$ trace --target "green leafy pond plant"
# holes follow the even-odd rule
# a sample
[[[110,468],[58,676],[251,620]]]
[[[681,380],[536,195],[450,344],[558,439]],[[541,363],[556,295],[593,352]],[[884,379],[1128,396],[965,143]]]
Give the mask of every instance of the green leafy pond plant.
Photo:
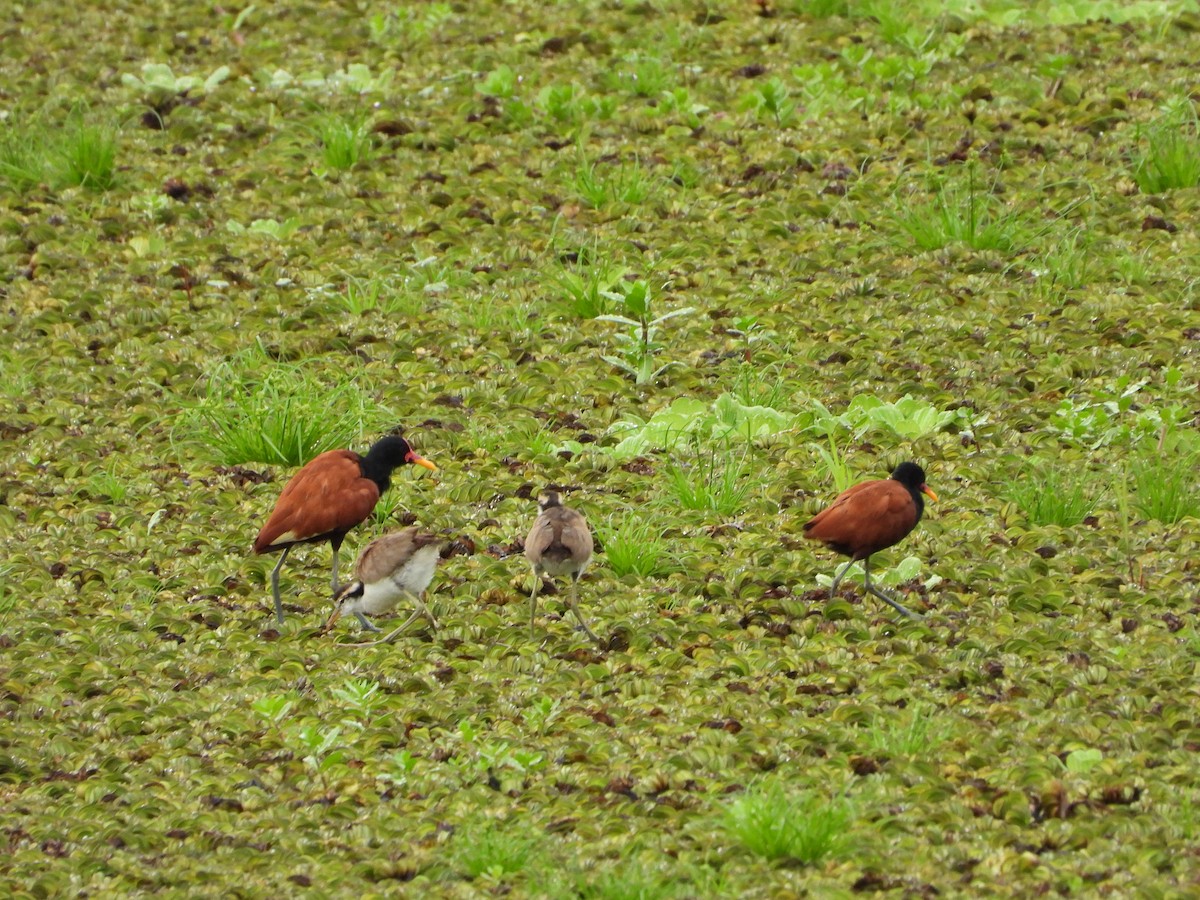
[[[0,55],[0,451],[0,789],[4,808],[0,896],[824,897],[1191,896],[1200,844],[1197,717],[1196,253],[1194,69],[1200,13],[1195,2],[778,0],[752,4],[638,3],[478,4],[106,4],[71,1],[13,6]],[[376,535],[413,525],[444,540],[427,601],[438,618],[385,646],[349,647],[348,632],[322,633],[331,609],[328,547],[306,545],[290,558],[287,626],[272,619],[271,559],[250,546],[291,473],[325,448],[363,448],[397,427],[440,469],[416,479],[401,473],[343,549],[350,560]],[[940,499],[876,574],[889,589],[920,593],[925,623],[900,622],[849,575],[830,601],[834,556],[803,538],[803,523],[851,484],[886,476],[904,458],[921,463]],[[524,539],[548,485],[589,518],[596,554],[577,588],[592,642],[549,586],[531,637]]]

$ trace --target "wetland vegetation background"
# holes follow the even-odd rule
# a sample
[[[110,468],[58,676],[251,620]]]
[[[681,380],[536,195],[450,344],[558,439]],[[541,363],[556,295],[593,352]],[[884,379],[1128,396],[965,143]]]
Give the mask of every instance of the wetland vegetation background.
[[[0,883],[6,896],[551,896],[556,897],[1195,896],[1200,845],[1197,589],[1197,93],[1200,16],[1194,2],[779,0],[759,2],[345,2],[232,5],[186,2],[16,3],[0,25],[0,459]],[[446,534],[448,551],[429,596],[442,628],[418,628],[391,647],[351,649],[352,626],[326,636],[328,549],[299,550],[283,573],[288,625],[274,628],[266,578],[275,559],[249,556],[251,540],[293,468],[326,447],[363,447],[397,423],[440,473],[404,472],[346,549],[407,522]],[[941,499],[906,543],[877,561],[925,623],[905,622],[851,586],[830,602],[822,589],[838,560],[800,540],[800,525],[849,482],[885,474],[902,458],[921,461]],[[534,639],[526,631],[528,572],[519,552],[538,488],[551,481],[591,518],[602,548],[580,596],[607,649],[598,652],[548,598]]]

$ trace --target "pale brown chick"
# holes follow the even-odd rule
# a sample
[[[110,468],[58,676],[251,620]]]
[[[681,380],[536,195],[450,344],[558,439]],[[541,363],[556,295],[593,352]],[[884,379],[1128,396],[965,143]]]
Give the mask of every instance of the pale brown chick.
[[[531,636],[533,632],[539,590],[544,574],[553,577],[568,575],[572,578],[569,605],[584,630],[595,643],[602,645],[600,639],[591,631],[579,610],[577,583],[592,558],[594,543],[587,521],[581,513],[563,505],[557,492],[547,490],[538,495],[539,514],[525,542],[525,554],[531,565],[535,576],[531,597],[530,624]]]

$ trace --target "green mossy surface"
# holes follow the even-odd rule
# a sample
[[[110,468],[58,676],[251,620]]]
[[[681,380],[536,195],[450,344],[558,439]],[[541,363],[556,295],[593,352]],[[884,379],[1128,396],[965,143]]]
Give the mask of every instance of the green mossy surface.
[[[1141,193],[1137,166],[1167,130],[1196,153],[1193,102],[1200,22],[1195,3],[529,2],[292,3],[236,8],[195,2],[17,4],[0,25],[0,394],[0,893],[13,897],[210,896],[892,897],[1193,896],[1200,890],[1197,518],[1161,522],[1143,501],[1157,465],[1195,499],[1200,195],[1193,187]],[[414,521],[454,542],[428,595],[442,628],[418,628],[389,647],[351,648],[353,622],[326,636],[329,549],[300,548],[283,571],[287,625],[274,628],[268,577],[275,560],[248,552],[292,467],[218,455],[196,405],[270,384],[308,417],[356,415],[357,433],[328,440],[360,449],[397,423],[440,473],[402,471],[376,518],[350,535],[351,554],[373,535]],[[899,589],[927,622],[903,622],[852,585],[829,603],[816,578],[833,572],[833,555],[801,540],[800,525],[836,493],[834,461],[854,480],[882,476],[904,458],[920,460],[941,500],[902,547],[877,557],[880,570],[915,555],[920,571]],[[549,595],[531,640],[521,540],[549,481],[608,535],[633,517],[656,523],[666,558],[654,577],[614,576],[600,551],[580,591],[586,615],[609,646],[597,652]],[[755,856],[727,828],[730,805],[752,784],[777,797],[820,795],[851,811],[838,849],[812,864]],[[726,393],[784,414],[740,437],[706,425],[695,439],[618,459],[616,423],[648,419],[684,399],[708,410]],[[567,287],[592,278],[598,312],[618,313],[622,287],[646,281],[655,315],[692,307],[659,328],[655,364],[677,363],[641,386],[604,357],[627,353],[618,324],[580,316]],[[1012,487],[1053,467],[1095,505],[1078,526],[1035,525]],[[116,135],[113,181],[70,186],[61,148],[83,125]],[[816,409],[842,415],[860,398],[905,398],[946,415],[909,429],[863,418],[822,435]],[[735,507],[681,508],[671,475],[736,469]],[[336,119],[373,128],[351,169],[337,169],[318,141]]]

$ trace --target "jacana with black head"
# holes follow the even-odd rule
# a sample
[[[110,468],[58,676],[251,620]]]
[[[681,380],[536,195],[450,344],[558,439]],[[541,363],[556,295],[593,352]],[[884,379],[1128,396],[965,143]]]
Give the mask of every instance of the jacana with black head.
[[[337,591],[339,550],[346,534],[370,515],[381,495],[389,486],[393,470],[406,463],[437,471],[434,464],[415,453],[404,438],[392,435],[377,441],[364,456],[349,450],[333,450],[320,454],[298,471],[284,488],[271,515],[254,542],[254,553],[283,552],[271,576],[276,615],[280,625],[284,620],[279,590],[279,572],[292,547],[299,544],[329,542],[333,550],[332,589]]]
[[[853,486],[842,493],[826,508],[803,526],[804,537],[822,542],[831,549],[850,557],[850,561],[837,574],[831,587],[830,598],[834,597],[838,585],[848,569],[855,561],[862,560],[864,565],[864,581],[866,590],[906,616],[921,618],[873,586],[869,578],[869,560],[871,555],[897,544],[915,528],[924,511],[923,494],[936,502],[937,496],[925,483],[925,474],[920,466],[912,462],[902,462],[888,479],[868,481]]]

